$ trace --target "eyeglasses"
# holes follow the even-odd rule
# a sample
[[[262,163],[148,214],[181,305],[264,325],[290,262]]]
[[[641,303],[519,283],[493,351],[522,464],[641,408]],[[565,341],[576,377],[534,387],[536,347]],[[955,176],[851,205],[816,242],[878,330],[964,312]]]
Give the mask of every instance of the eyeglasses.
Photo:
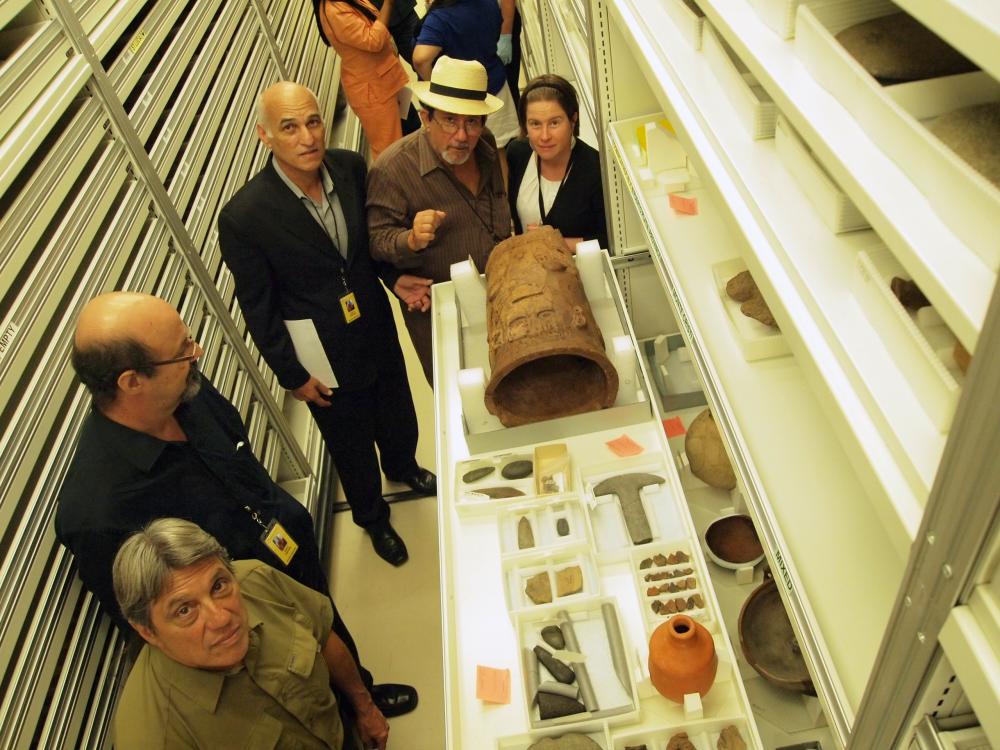
[[[450,115],[446,115],[441,118],[435,117],[431,118],[447,135],[455,135],[461,127],[468,135],[473,136],[479,135],[482,131],[484,127],[484,121],[480,118],[460,118]]]
[[[148,363],[149,367],[154,367],[171,364],[185,362],[190,362],[199,358],[204,351],[192,337],[188,336],[187,341],[190,346],[190,353],[182,356],[160,361],[156,361]]]

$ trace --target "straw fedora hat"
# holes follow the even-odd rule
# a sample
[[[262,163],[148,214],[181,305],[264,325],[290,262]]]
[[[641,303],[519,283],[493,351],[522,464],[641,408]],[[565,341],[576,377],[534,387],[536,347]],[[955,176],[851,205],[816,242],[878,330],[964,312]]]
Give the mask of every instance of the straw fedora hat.
[[[476,61],[461,60],[442,55],[436,60],[430,82],[417,82],[412,85],[413,92],[422,103],[434,109],[461,115],[490,115],[503,107],[503,101],[487,92],[488,78],[486,70],[482,64]]]

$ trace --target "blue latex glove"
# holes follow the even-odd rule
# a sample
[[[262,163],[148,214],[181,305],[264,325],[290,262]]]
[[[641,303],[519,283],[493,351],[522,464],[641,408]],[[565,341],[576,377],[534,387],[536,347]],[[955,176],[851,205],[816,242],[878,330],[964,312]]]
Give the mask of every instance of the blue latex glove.
[[[512,41],[511,34],[501,34],[498,39],[496,51],[504,65],[510,64],[512,60]]]

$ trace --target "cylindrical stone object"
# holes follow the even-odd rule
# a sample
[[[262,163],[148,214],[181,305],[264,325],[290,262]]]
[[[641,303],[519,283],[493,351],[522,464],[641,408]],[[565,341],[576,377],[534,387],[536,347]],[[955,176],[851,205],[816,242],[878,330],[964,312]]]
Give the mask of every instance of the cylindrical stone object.
[[[545,227],[505,240],[495,247],[486,266],[487,286],[487,335],[492,373],[485,392],[485,407],[509,427],[605,408],[614,404],[619,384],[617,371],[605,352],[604,342],[586,297],[572,257],[557,229]]]

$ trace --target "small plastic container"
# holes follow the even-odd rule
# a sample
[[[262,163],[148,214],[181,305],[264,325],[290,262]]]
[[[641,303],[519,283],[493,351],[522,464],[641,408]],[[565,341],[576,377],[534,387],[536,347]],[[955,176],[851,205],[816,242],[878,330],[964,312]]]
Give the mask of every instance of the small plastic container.
[[[689,543],[684,540],[647,547],[633,549],[630,555],[630,568],[632,572],[647,638],[661,624],[677,614],[686,614],[709,627],[713,620],[707,592],[709,582],[696,560]]]
[[[541,498],[535,501],[503,508],[498,515],[498,529],[500,537],[501,551],[504,556],[530,555],[563,547],[574,546],[588,546],[590,538],[585,510],[576,496],[555,499]],[[530,529],[533,545],[529,547],[521,547],[519,531],[522,526],[522,518]]]
[[[575,600],[590,598],[600,595],[600,581],[593,558],[587,550],[556,550],[529,557],[519,556],[502,559],[505,590],[508,609],[512,614],[529,609],[554,605],[564,605]],[[542,595],[548,595],[548,601],[543,600]],[[537,598],[533,600],[529,591]]]

